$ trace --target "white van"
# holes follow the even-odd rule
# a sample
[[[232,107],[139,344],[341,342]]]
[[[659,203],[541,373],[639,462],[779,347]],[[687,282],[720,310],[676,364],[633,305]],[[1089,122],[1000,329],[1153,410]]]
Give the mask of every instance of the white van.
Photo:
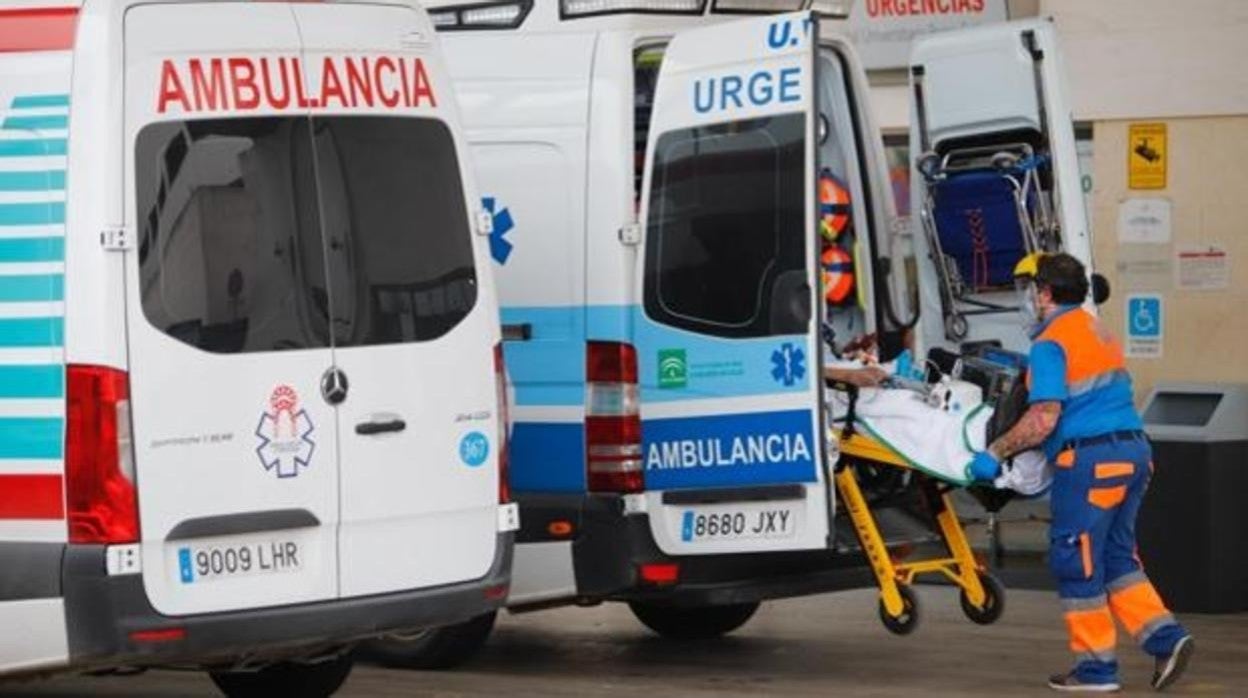
[[[171,666],[207,668],[228,695],[329,695],[347,675],[351,645],[361,639],[461,621],[497,607],[506,595],[515,515],[500,474],[506,455],[501,348],[485,218],[465,158],[456,104],[428,17],[414,2],[318,3],[86,0],[0,10],[0,364],[0,674]]]
[[[517,0],[463,3],[446,0],[428,3],[445,48],[485,206],[495,215],[493,246],[509,372],[516,390],[510,483],[522,514],[509,607],[516,611],[555,604],[626,600],[643,623],[663,635],[706,638],[744,624],[763,600],[871,583],[850,527],[837,521],[823,437],[822,324],[834,330],[838,345],[871,334],[887,359],[902,348],[959,350],[963,339],[1003,339],[1007,349],[1026,347],[1014,313],[977,314],[954,307],[968,325],[959,337],[946,332],[934,265],[916,207],[913,235],[894,205],[880,134],[870,113],[866,75],[848,42],[808,10],[846,15],[848,3],[793,0]],[[1060,239],[1048,239],[1045,249],[1063,249],[1091,261],[1071,125],[1051,27],[1035,22],[997,26],[931,41],[915,53],[923,111],[913,151],[987,147],[1022,133],[1046,158],[1044,196],[1059,214]],[[838,246],[850,256],[857,290],[822,313],[820,218],[847,214],[852,224],[832,219]],[[971,285],[973,299],[1013,307],[1014,291],[1011,283]],[[819,190],[825,179],[849,190],[849,211],[822,211]],[[406,658],[418,666],[434,665],[416,644]],[[921,181],[913,198],[926,201]]]

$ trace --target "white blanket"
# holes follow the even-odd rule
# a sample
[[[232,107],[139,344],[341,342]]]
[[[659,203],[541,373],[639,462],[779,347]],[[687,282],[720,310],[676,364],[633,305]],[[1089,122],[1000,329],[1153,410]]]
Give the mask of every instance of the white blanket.
[[[972,484],[969,468],[975,452],[985,449],[987,426],[992,415],[992,407],[981,405],[958,412],[949,412],[927,404],[917,392],[901,389],[867,389],[860,390],[856,408],[856,427],[892,451],[915,469],[941,480],[960,486]],[[1003,474],[993,483],[996,488],[1014,490],[1028,497],[1046,492],[1052,481],[1052,471],[1042,453],[1033,450],[1017,455],[1003,466]],[[848,409],[848,394],[831,390],[830,407],[834,422],[843,423]]]

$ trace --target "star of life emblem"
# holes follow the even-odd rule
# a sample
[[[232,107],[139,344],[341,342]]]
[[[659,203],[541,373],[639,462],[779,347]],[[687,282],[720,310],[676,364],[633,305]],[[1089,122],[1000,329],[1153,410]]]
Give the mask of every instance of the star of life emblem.
[[[315,449],[315,443],[312,438],[314,426],[306,410],[300,409],[298,395],[294,389],[286,385],[279,385],[273,391],[269,399],[268,409],[261,414],[255,433],[259,441],[256,452],[264,468],[269,471],[275,471],[278,478],[289,478],[297,476],[301,469],[309,466]]]
[[[775,381],[787,387],[791,387],[804,378],[806,372],[805,361],[805,354],[802,348],[787,341],[772,353],[771,360],[773,365],[772,376]]]

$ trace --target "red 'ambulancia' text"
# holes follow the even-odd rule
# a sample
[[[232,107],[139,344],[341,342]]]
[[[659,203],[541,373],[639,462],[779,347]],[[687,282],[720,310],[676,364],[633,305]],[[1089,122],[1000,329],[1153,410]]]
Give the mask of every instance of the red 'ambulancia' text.
[[[351,108],[400,108],[437,107],[437,101],[424,64],[420,58],[383,56],[326,56],[310,68],[319,72],[320,80],[305,80],[305,66],[299,57],[242,57],[166,60],[162,64],[157,105],[158,114],[178,110],[185,112],[217,112],[230,111]]]

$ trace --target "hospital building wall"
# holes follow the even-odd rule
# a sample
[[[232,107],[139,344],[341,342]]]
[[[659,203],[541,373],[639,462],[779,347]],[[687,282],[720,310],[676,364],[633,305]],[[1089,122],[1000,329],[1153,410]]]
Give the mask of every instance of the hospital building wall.
[[[1160,294],[1163,305],[1163,331],[1159,357],[1129,359],[1141,402],[1158,381],[1248,382],[1248,72],[1243,66],[1248,37],[1248,0],[1005,0],[1008,18],[1052,17],[1062,42],[1087,206],[1094,235],[1096,267],[1110,279],[1115,294],[1101,312],[1115,334],[1126,340],[1125,307],[1128,293]],[[909,117],[907,77],[902,66],[871,71],[872,102],[884,135],[900,202],[908,190],[907,137]],[[1132,124],[1165,124],[1167,135],[1165,186],[1157,190],[1131,189],[1128,185],[1128,144]],[[1119,241],[1119,205],[1134,197],[1161,197],[1171,204],[1170,240],[1150,245]],[[1178,288],[1176,253],[1209,244],[1225,252],[1230,271],[1225,288],[1199,291]]]
[[[1076,121],[1092,125],[1091,209],[1096,266],[1109,278],[1115,293],[1101,311],[1111,330],[1131,345],[1127,332],[1127,299],[1130,294],[1159,294],[1163,310],[1160,357],[1128,359],[1141,401],[1158,381],[1248,382],[1248,71],[1243,70],[1244,45],[1248,45],[1248,3],[1241,0],[1040,0],[1038,14],[1053,17],[1062,40]],[[1166,125],[1165,183],[1160,189],[1132,189],[1129,182],[1133,124]],[[1169,239],[1144,244],[1130,226],[1120,231],[1120,206],[1136,197],[1156,197],[1168,201],[1172,211]],[[1179,252],[1223,250],[1205,274],[1186,278],[1219,287],[1198,291],[1181,287]],[[1228,268],[1224,284],[1217,277],[1222,260]],[[1154,229],[1148,238],[1160,240]]]

